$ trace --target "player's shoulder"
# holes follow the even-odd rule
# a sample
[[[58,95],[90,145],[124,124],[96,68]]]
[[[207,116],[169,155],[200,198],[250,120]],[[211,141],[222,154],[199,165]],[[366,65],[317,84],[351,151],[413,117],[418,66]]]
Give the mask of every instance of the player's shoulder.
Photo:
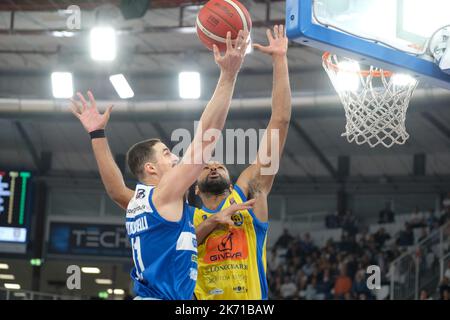
[[[247,196],[246,196],[244,191],[243,190],[238,184],[235,184],[233,187],[232,191],[228,198],[232,198],[238,203],[246,202],[247,200]]]

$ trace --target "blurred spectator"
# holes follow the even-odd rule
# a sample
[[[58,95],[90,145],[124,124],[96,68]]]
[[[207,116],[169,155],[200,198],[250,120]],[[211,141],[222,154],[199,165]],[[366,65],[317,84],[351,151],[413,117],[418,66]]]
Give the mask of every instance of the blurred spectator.
[[[353,214],[351,210],[348,210],[344,216],[343,215],[342,228],[351,236],[355,236],[358,231],[357,226],[357,222],[356,218]]]
[[[445,224],[446,222],[450,220],[450,206],[446,206],[444,209],[442,214],[440,218],[439,219],[439,225],[441,226]]]
[[[408,249],[404,247],[414,245],[414,233],[408,221],[402,230],[394,237],[396,241],[388,241],[393,238],[382,226],[374,233],[370,233],[368,227],[364,227],[358,230],[356,235],[349,234],[348,229],[342,233],[340,241],[328,239],[325,244],[319,247],[308,232],[293,238],[286,229],[276,243],[268,259],[269,299],[276,299],[351,299],[375,299],[375,297],[367,287],[367,276],[365,272],[369,265],[379,265],[382,272],[382,281],[389,281],[389,264]],[[434,272],[439,269],[437,264],[438,260],[431,247],[425,250],[418,251],[406,256],[411,258],[413,265],[415,257],[419,257],[420,270],[424,272]],[[440,283],[438,290],[440,298],[448,298],[449,280],[447,279]],[[397,268],[395,274],[396,281],[402,282],[402,275],[409,271],[407,269]],[[428,227],[431,220],[434,228],[439,226],[432,214],[427,212],[428,218],[425,222]],[[346,226],[351,220],[352,213],[348,212],[341,220]],[[424,229],[419,237],[423,239],[430,231]],[[421,292],[420,297],[429,299],[429,292]],[[447,278],[450,274],[450,263],[444,272]],[[446,208],[445,215],[450,211]]]
[[[400,246],[412,246],[414,243],[414,234],[411,227],[409,223],[405,223],[405,230],[402,230],[400,233],[398,238],[397,239],[397,244]]]
[[[430,230],[433,229],[433,225],[438,222],[438,219],[435,214],[435,210],[431,209],[428,212],[426,220],[426,224],[427,226]]]
[[[300,241],[300,250],[305,253],[308,254],[314,251],[315,249],[315,247],[312,241],[310,233],[306,232],[304,236],[302,241]]]
[[[325,220],[325,224],[327,228],[332,229],[339,228],[340,226],[340,218],[338,213],[337,210],[334,214],[330,214],[326,216]]]
[[[310,282],[307,286],[304,296],[306,300],[316,300],[317,298],[317,277],[315,276],[313,277],[312,277]]]
[[[425,226],[425,216],[423,212],[419,210],[419,207],[415,207],[415,208],[411,216],[409,223],[412,229],[416,228],[423,227]]]
[[[352,282],[351,278],[347,275],[346,270],[346,269],[343,265],[340,269],[340,273],[335,282],[334,291],[335,299],[341,299],[345,298],[346,294],[349,294],[351,290],[352,286]]]
[[[360,293],[358,296],[358,300],[367,300],[367,295],[364,293]]]
[[[430,298],[427,291],[425,290],[421,290],[419,299],[422,300],[432,300],[431,296]]]
[[[447,277],[445,278],[450,279],[450,261],[448,261],[447,268],[444,273],[444,277]]]
[[[306,262],[303,267],[302,270],[307,277],[309,277],[313,272],[314,267],[312,263],[312,259],[309,255],[306,259]]]
[[[447,292],[447,296],[449,291],[450,291],[449,278],[445,277],[442,280],[438,289],[439,289],[440,298],[441,300],[445,300],[444,297],[445,297],[445,293]],[[448,301],[448,298],[447,299]]]
[[[387,233],[386,232],[384,228],[381,228],[375,233],[373,238],[377,246],[377,248],[380,248],[384,246],[385,242],[391,238],[391,236]]]
[[[391,210],[391,206],[389,202],[386,202],[385,208],[380,211],[379,214],[379,224],[390,223],[394,222],[395,220],[395,213]]]
[[[366,297],[370,295],[370,290],[368,289],[364,270],[360,270],[356,273],[355,277],[355,281],[353,282],[351,292],[352,290],[353,295],[359,297],[360,294],[364,294]]]
[[[317,298],[322,300],[323,299],[331,299],[332,297],[331,291],[333,288],[333,282],[331,276],[330,269],[328,268],[324,270],[321,278],[318,282],[316,287],[317,289]]]
[[[288,246],[293,239],[288,230],[288,229],[284,228],[283,235],[282,234],[275,244],[275,248],[276,247],[288,248]]]
[[[442,298],[440,299],[445,300],[450,300],[450,289],[445,289],[442,294]]]
[[[279,267],[280,263],[280,259],[275,248],[271,250],[271,253],[270,258],[268,262],[268,267],[270,272],[275,272],[278,267]]]
[[[281,284],[280,290],[281,298],[286,299],[291,299],[295,297],[297,293],[297,287],[294,281],[289,276],[285,276],[284,279],[282,286]]]
[[[344,295],[344,300],[353,300],[353,296],[352,296],[351,292],[346,292]]]

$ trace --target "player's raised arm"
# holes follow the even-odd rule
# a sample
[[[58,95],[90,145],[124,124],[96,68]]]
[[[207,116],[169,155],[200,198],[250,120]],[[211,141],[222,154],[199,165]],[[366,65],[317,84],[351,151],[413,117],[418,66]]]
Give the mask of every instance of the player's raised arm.
[[[270,191],[272,187],[275,175],[276,175],[286,139],[291,115],[291,95],[287,57],[288,40],[283,25],[274,26],[273,31],[267,29],[268,46],[264,46],[257,44],[254,45],[255,49],[267,54],[271,55],[273,64],[273,76],[272,109],[271,117],[260,145],[255,163],[244,170],[238,179],[237,184],[249,198],[254,198],[260,196],[265,199]],[[267,221],[267,206],[266,201],[262,204],[256,203],[254,212],[261,221]]]
[[[199,126],[191,144],[179,164],[162,178],[153,196],[155,203],[165,204],[180,199],[185,193],[188,188],[194,183],[203,167],[203,164],[210,159],[215,146],[217,142],[217,137],[204,139],[204,133],[211,129],[222,130],[229,110],[237,76],[243,62],[248,42],[248,32],[240,31],[234,45],[232,44],[231,33],[227,33],[227,49],[225,55],[222,56],[216,46],[214,46],[214,58],[221,71],[219,80],[214,93],[210,101],[207,105],[200,119]]]
[[[114,201],[121,207],[125,209],[133,195],[135,193],[125,185],[123,177],[114,159],[108,144],[104,131],[110,117],[112,105],[102,114],[99,113],[93,93],[88,91],[89,104],[81,93],[77,93],[80,101],[71,100],[72,104],[71,108],[72,112],[80,121],[85,129],[91,136],[91,141],[93,150],[103,184],[110,198]]]

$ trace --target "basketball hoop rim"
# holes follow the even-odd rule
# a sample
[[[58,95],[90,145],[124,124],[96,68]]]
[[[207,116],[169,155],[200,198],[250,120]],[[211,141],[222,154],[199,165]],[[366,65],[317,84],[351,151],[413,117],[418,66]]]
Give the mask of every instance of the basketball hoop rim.
[[[336,64],[331,61],[330,56],[332,55],[331,53],[327,51],[322,56],[323,63],[330,69],[332,69],[336,72],[343,71],[345,72],[359,74],[364,77],[369,77],[367,76],[372,75],[374,77],[381,77],[382,75],[385,77],[391,77],[393,74],[393,72],[384,70],[383,71],[375,70],[362,70],[358,71],[354,70],[344,70],[342,69]]]

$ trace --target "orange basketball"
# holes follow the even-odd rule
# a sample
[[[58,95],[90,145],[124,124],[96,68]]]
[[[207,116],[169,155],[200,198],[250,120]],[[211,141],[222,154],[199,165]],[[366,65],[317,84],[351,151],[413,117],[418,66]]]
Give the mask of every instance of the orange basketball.
[[[197,17],[196,24],[197,33],[201,41],[208,49],[212,50],[213,44],[217,45],[220,51],[226,51],[226,34],[230,30],[232,39],[236,39],[239,30],[251,32],[252,23],[250,15],[246,8],[241,3],[236,0],[209,0],[199,12]]]

